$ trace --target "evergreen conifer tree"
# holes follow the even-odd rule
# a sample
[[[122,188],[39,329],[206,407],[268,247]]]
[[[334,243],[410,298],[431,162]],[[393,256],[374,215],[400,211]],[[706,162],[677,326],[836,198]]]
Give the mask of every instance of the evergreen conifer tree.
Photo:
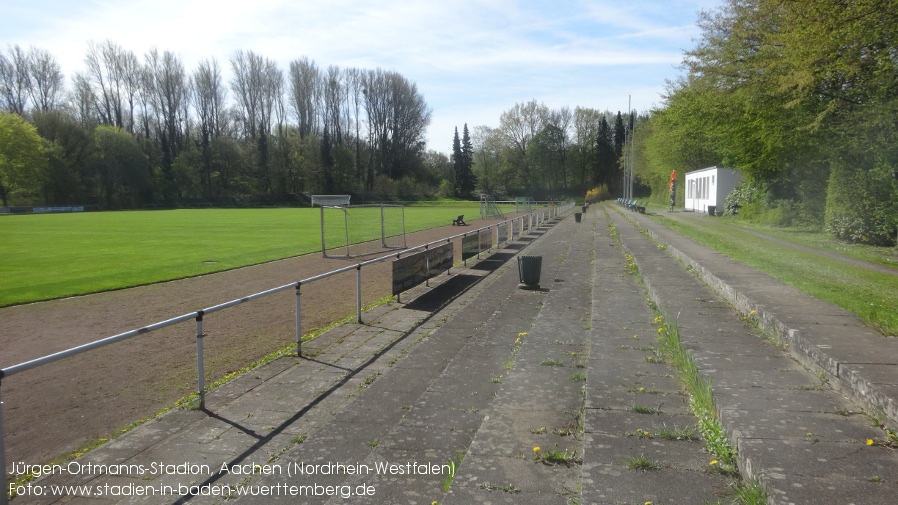
[[[459,136],[457,127],[455,127],[453,142],[453,151],[452,156],[454,179],[453,192],[456,197],[463,197],[462,184],[463,186],[463,158]]]
[[[463,128],[463,134],[461,142],[461,154],[462,164],[461,169],[462,179],[460,187],[462,196],[468,197],[472,195],[476,187],[476,177],[473,171],[474,150],[466,122]]]

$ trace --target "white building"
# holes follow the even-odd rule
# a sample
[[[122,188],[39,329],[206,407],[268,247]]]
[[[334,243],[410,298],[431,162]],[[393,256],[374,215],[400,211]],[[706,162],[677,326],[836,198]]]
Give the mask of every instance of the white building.
[[[726,197],[742,182],[741,174],[736,170],[715,166],[686,173],[685,178],[685,207],[686,211],[707,212],[709,207],[714,207],[716,215],[722,213]]]

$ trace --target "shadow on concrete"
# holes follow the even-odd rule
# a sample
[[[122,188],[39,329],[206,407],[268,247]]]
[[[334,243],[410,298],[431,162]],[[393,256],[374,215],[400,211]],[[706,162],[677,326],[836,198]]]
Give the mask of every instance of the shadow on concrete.
[[[424,311],[428,314],[390,344],[376,353],[371,358],[354,369],[346,369],[349,373],[286,420],[263,434],[256,433],[244,427],[237,422],[226,418],[206,408],[200,409],[208,416],[235,427],[254,437],[257,441],[241,453],[232,458],[227,464],[228,467],[242,463],[255,454],[258,450],[299,420],[320,403],[334,393],[386,353],[409,337],[421,326],[427,323],[434,314],[439,310],[486,278],[488,273],[496,271],[511,260],[522,249],[535,239],[535,232],[525,237],[519,237],[517,242],[507,244],[504,249],[498,250],[480,261],[469,269],[486,272],[482,275],[455,274],[405,305],[407,309]],[[223,474],[214,474],[191,489],[201,489],[218,481]],[[186,494],[179,497],[173,504],[185,504],[193,498],[195,494]],[[316,360],[302,356],[301,359],[317,362]]]

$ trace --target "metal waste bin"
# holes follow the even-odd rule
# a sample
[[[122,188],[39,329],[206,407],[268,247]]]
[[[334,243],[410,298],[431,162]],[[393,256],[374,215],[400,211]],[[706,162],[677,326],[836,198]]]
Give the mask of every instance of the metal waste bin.
[[[540,289],[539,283],[541,272],[541,268],[542,256],[519,256],[518,261],[519,277],[520,283],[518,287],[525,289]]]
[[[578,212],[574,212],[575,222],[580,223],[582,219],[582,213]]]

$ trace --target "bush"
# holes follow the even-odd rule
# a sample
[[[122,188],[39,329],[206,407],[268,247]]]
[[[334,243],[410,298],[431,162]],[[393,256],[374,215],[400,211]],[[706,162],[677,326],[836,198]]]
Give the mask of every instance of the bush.
[[[603,184],[587,191],[585,198],[585,203],[598,203],[598,202],[611,199],[610,193],[606,185]]]
[[[852,242],[883,246],[895,244],[896,234],[896,223],[894,198],[895,182],[891,177],[891,167],[880,165],[865,170],[860,163],[841,162],[833,165],[830,176],[826,206],[825,225],[826,229],[838,238]]]
[[[766,188],[756,182],[747,182],[739,185],[726,197],[724,207],[724,215],[731,216],[741,214],[746,218],[751,219],[752,215],[760,210],[760,206],[766,198],[767,193]]]

